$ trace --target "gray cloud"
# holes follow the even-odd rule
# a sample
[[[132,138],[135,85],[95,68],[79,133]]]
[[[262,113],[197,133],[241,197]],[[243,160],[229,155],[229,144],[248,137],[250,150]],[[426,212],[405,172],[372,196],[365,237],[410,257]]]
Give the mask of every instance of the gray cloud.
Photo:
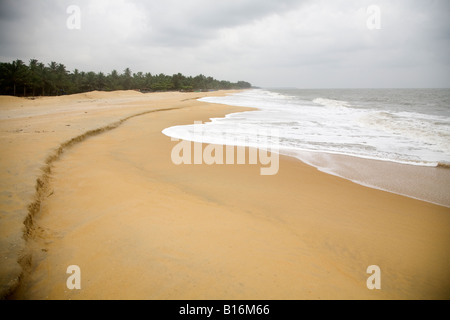
[[[18,58],[26,61],[34,57],[44,62],[56,61],[63,63],[70,69],[91,70],[108,72],[114,69],[121,71],[129,66],[133,71],[173,73],[178,72],[193,75],[202,73],[230,81],[247,80],[256,85],[268,86],[329,87],[450,87],[450,26],[449,22],[450,6],[448,0],[303,0],[285,0],[281,1],[263,0],[238,0],[222,1],[200,0],[185,1],[79,0],[0,0],[0,60],[8,61]],[[81,10],[81,30],[70,30],[65,26],[68,15],[65,11],[69,5],[78,5]],[[381,11],[381,30],[369,30],[366,25],[368,17],[367,6],[377,4]]]
[[[177,47],[184,46],[194,46],[200,43],[206,39],[210,39],[216,36],[219,30],[248,23],[274,13],[281,13],[297,7],[305,1],[291,0],[280,0],[276,1],[270,0],[242,0],[220,1],[203,0],[187,1],[178,1],[170,0],[161,5],[161,3],[152,1],[141,3],[140,7],[148,14],[151,31],[147,34],[149,37],[149,43],[157,42],[157,44]]]

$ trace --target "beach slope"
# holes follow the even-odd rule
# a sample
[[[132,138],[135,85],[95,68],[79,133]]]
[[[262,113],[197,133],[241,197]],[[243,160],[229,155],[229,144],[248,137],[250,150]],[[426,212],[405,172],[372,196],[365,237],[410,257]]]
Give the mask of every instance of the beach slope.
[[[167,127],[207,120],[243,109],[195,101],[199,94],[170,93],[128,98],[119,103],[115,98],[108,102],[122,107],[100,111],[89,129],[99,128],[123,119],[117,126],[86,138],[68,148],[53,162],[42,193],[39,208],[24,244],[30,258],[18,288],[10,298],[18,299],[450,299],[449,254],[450,234],[450,209],[390,193],[361,186],[344,179],[323,173],[293,158],[281,156],[278,175],[260,176],[261,164],[223,165],[175,165],[171,158],[172,149],[178,144],[160,132]],[[58,121],[46,121],[45,131],[55,131],[48,140],[36,138],[29,161],[42,164],[55,147],[79,133],[56,134],[56,128],[64,124],[73,127],[84,125],[83,114],[53,115]],[[81,289],[70,290],[67,286],[67,268],[72,265],[80,266],[81,274]],[[373,265],[380,267],[381,290],[370,290],[367,286],[367,268]],[[31,179],[39,176],[39,165],[34,165]],[[9,187],[20,184],[11,175]],[[28,192],[30,204],[35,194],[32,188]],[[11,146],[19,146],[14,143],[16,136],[10,135]],[[15,149],[2,149],[6,156]],[[94,113],[95,103],[88,104]],[[9,168],[16,168],[10,159]],[[40,140],[46,147],[38,148]]]

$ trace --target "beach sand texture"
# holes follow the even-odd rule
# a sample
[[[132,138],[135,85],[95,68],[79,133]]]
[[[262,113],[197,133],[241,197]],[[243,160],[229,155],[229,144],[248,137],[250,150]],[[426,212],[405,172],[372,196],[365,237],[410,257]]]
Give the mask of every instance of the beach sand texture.
[[[8,296],[21,280],[23,271],[18,261],[22,259],[22,264],[26,264],[28,255],[23,237],[24,233],[24,222],[30,215],[30,205],[36,203],[36,191],[37,181],[43,174],[42,169],[46,166],[49,159],[62,145],[75,138],[84,136],[88,132],[107,127],[127,117],[161,108],[169,108],[181,100],[185,103],[200,96],[199,94],[164,94],[145,95],[132,91],[117,91],[112,93],[100,92],[92,92],[60,97],[39,97],[35,99],[27,99],[5,96],[0,96],[0,166],[1,170],[0,189],[0,297]],[[200,95],[207,96],[208,92]]]
[[[450,250],[450,209],[390,193],[361,186],[341,178],[323,173],[295,159],[281,156],[278,175],[260,176],[261,165],[173,165],[170,152],[176,143],[160,132],[165,128],[221,116],[243,109],[195,101],[197,97],[226,93],[180,93],[142,94],[134,92],[95,93],[33,100],[1,97],[1,226],[1,279],[4,292],[20,281],[20,285],[10,298],[21,299],[444,299],[450,298]],[[81,268],[81,290],[70,290],[66,287],[67,269],[72,264]],[[366,268],[377,264],[381,270],[381,290],[368,290]],[[23,241],[23,222],[29,213],[28,205],[38,204]],[[38,177],[42,181],[37,202],[35,188]],[[79,136],[63,150],[58,151],[58,146]],[[42,171],[52,154],[56,155],[46,170]],[[18,255],[26,257],[17,264]]]

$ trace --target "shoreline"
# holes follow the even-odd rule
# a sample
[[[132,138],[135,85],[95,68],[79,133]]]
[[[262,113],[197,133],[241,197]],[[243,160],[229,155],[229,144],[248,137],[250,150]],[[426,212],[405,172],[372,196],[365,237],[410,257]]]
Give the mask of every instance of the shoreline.
[[[306,151],[289,154],[289,150],[285,154],[295,158],[317,169],[322,172],[345,179],[362,186],[399,195],[413,199],[427,202],[433,204],[450,208],[450,195],[444,191],[450,189],[450,172],[448,168],[437,166],[438,167],[412,165],[385,160],[371,159],[341,154],[333,154],[325,152],[314,152]]]
[[[346,179],[362,186],[376,189],[450,208],[450,194],[444,190],[450,190],[450,173],[449,166],[445,163],[439,162],[436,166],[415,164],[404,162],[398,162],[390,160],[373,158],[347,154],[343,153],[332,153],[325,151],[316,151],[296,149],[285,149],[281,148],[278,153],[287,156],[293,157],[317,169],[322,172]],[[242,112],[263,110],[255,107]],[[225,103],[219,102],[211,102],[220,105],[226,105]],[[237,103],[232,105],[239,107]]]
[[[354,155],[316,151],[283,149],[278,151],[279,155],[291,157],[296,159],[324,173],[336,176],[347,180],[362,186],[403,196],[413,199],[427,202],[433,204],[450,208],[450,195],[444,190],[450,190],[450,172],[449,167],[444,164],[438,164],[437,166],[415,165],[387,160],[372,158],[367,158]],[[241,107],[247,109],[243,111],[230,113],[225,116],[258,110],[257,108]],[[219,103],[219,105],[227,106],[228,105]],[[176,138],[183,140],[183,138]]]
[[[40,234],[32,240],[33,258],[31,276],[13,298],[24,299],[121,299],[184,299],[232,299],[237,298],[274,299],[349,299],[448,298],[448,286],[450,282],[447,278],[449,209],[359,185],[347,180],[323,173],[297,159],[280,155],[280,173],[272,177],[260,177],[258,165],[175,166],[170,162],[170,151],[175,144],[160,131],[170,125],[192,124],[194,120],[209,120],[243,108],[213,105],[189,99],[185,108],[151,113],[133,118],[110,132],[90,138],[70,149],[53,166],[51,184],[53,193],[45,199],[36,222]],[[69,264],[80,264],[83,271],[83,291],[68,291],[64,286],[67,275],[61,266]],[[378,263],[386,274],[383,278],[383,291],[370,291],[365,286],[367,265]],[[177,97],[154,105],[176,107],[184,103]]]

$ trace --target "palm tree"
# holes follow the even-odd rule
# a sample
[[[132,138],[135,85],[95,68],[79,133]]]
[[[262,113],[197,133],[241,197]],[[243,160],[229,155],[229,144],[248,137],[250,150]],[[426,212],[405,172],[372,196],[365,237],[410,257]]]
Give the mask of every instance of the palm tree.
[[[13,85],[13,95],[16,96],[16,90],[18,85],[24,85],[24,95],[26,92],[26,87],[28,72],[28,67],[24,64],[22,60],[16,60],[11,63],[7,63],[3,64],[2,73],[6,81]]]
[[[113,70],[109,76],[108,74],[109,89],[112,90],[121,90],[122,88],[120,82],[120,76],[116,70]]]
[[[129,67],[124,70],[124,74],[122,76],[123,80],[122,81],[123,87],[125,90],[129,90],[132,89],[132,73]]]
[[[86,74],[85,81],[86,86],[84,91],[93,91],[95,88],[96,90],[96,75],[95,73],[91,71]]]
[[[80,73],[78,69],[75,69],[73,73],[70,76],[71,88],[71,92],[74,93],[80,93],[81,89],[80,90],[81,84],[81,77]]]
[[[193,78],[193,87],[196,89],[205,89],[206,87],[206,77],[202,74],[199,75]]]
[[[93,72],[80,72],[76,68],[73,73],[68,72],[63,64],[52,62],[47,66],[35,59],[31,59],[28,66],[24,64],[21,60],[16,60],[10,63],[0,63],[0,94],[12,94],[17,95],[17,91],[23,88],[24,97],[27,93],[27,89],[31,88],[33,96],[40,91],[42,95],[57,95],[63,93],[77,93],[95,90],[125,90],[135,89],[161,91],[173,90],[216,89],[247,88],[251,87],[250,83],[243,81],[232,83],[228,81],[219,81],[211,77],[207,77],[202,74],[195,77],[191,76],[187,77],[180,73],[169,76],[162,73],[157,75],[139,72],[132,74],[130,68],[126,68],[121,76],[115,69],[106,76],[101,72],[97,73]]]
[[[32,93],[33,97],[34,97],[36,93],[36,89],[44,86],[43,72],[41,72],[41,65],[43,65],[39,63],[37,59],[31,59],[29,65],[29,74],[30,84],[32,87]]]
[[[37,72],[42,80],[41,84],[42,92],[42,96],[46,95],[45,94],[45,89],[49,84],[49,72],[48,68],[43,64],[45,63],[38,63],[37,66]]]
[[[68,72],[66,71],[66,67],[62,64],[58,64],[56,67],[56,76],[57,86],[59,90],[57,91],[57,95],[62,92],[65,93],[68,86],[68,80],[67,76]]]
[[[103,72],[99,72],[96,77],[96,82],[95,87],[96,85],[96,90],[103,91],[105,89],[106,83],[106,78]]]
[[[151,86],[153,82],[153,77],[151,73],[146,73],[145,76],[145,89],[151,88]]]
[[[58,90],[57,87],[57,68],[58,64],[57,63],[52,61],[49,65],[48,63],[48,80],[47,82],[49,86],[50,90],[53,94],[56,94]]]

